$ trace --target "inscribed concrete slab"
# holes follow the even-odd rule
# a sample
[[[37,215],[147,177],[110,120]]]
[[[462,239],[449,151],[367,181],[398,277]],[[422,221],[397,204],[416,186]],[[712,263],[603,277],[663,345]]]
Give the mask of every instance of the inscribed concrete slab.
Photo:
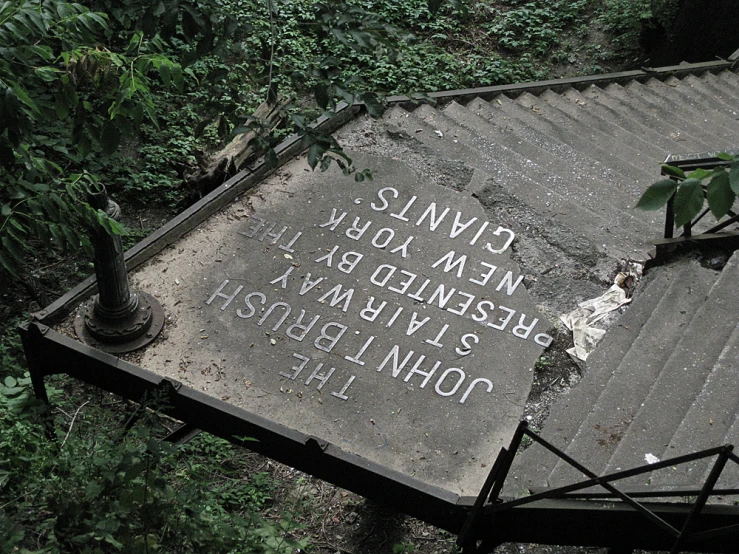
[[[487,218],[478,202],[467,194],[424,182],[404,164],[392,158],[353,153],[356,165],[374,170],[374,180],[357,183],[337,170],[311,172],[304,158],[295,160],[254,190],[175,243],[130,277],[134,286],[159,298],[169,318],[164,337],[144,352],[141,366],[303,433],[314,435],[353,453],[458,494],[476,494],[501,447],[507,446],[521,415],[531,386],[532,368],[548,338],[548,323],[540,317],[523,284],[523,275],[509,256],[515,234]]]

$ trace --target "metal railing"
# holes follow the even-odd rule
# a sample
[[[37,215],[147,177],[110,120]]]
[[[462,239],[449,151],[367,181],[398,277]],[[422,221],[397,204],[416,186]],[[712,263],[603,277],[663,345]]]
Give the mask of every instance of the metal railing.
[[[693,522],[699,516],[712,495],[728,495],[739,494],[739,488],[714,488],[728,461],[739,464],[739,457],[733,453],[733,445],[725,445],[602,476],[597,475],[579,462],[529,429],[525,421],[520,423],[508,448],[502,448],[479,494],[459,535],[458,542],[465,554],[489,552],[496,542],[488,539],[478,546],[477,528],[483,518],[486,526],[494,525],[496,515],[514,508],[547,499],[584,498],[608,498],[619,499],[673,539],[671,553],[675,554],[681,551],[684,545],[695,545],[701,541],[739,534],[739,523],[731,525],[693,531]],[[501,499],[500,495],[522,440],[525,436],[542,446],[586,476],[585,480],[565,486],[537,491],[529,496],[507,500]],[[659,487],[647,487],[635,492],[624,492],[615,485],[616,481],[715,456],[715,460],[707,478],[700,489],[665,490]],[[681,525],[674,526],[635,498],[662,498],[668,496],[697,496]],[[576,493],[598,485],[607,492],[596,492]]]
[[[711,169],[730,165],[730,163],[717,157],[720,152],[707,152],[683,155],[669,155],[662,164],[680,168],[686,172],[698,169]],[[673,194],[667,204],[664,232],[664,239],[672,239],[674,235],[674,207],[675,195]],[[739,214],[729,210],[727,219],[701,233],[703,235],[709,235],[717,233],[734,223],[739,222]],[[693,236],[693,228],[710,212],[706,207],[695,219],[684,225],[681,237],[688,238]],[[677,181],[678,179],[663,169],[661,175]],[[735,155],[739,155],[739,150],[731,150],[724,152]],[[707,193],[704,186],[704,198]]]

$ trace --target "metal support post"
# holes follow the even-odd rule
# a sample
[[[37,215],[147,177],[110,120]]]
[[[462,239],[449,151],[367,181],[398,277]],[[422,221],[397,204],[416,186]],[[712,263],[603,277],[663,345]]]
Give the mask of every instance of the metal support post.
[[[153,341],[161,330],[164,323],[164,312],[159,302],[152,296],[144,292],[131,290],[129,286],[121,237],[107,232],[100,224],[94,223],[91,229],[91,235],[95,256],[94,261],[98,292],[79,312],[75,320],[75,329],[79,338],[87,344],[105,352],[116,353],[128,352],[140,348]],[[88,199],[91,206],[98,210],[102,210],[113,219],[120,218],[120,209],[117,204],[109,199],[103,186],[97,191],[90,194]]]

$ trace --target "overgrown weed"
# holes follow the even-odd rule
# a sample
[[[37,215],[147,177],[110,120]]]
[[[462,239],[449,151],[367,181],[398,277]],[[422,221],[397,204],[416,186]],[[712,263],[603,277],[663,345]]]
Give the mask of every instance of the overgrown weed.
[[[11,324],[2,328],[0,395],[0,552],[11,552],[15,549],[31,553],[101,552],[247,552],[281,554],[307,548],[308,540],[291,510],[276,511],[272,501],[276,483],[260,466],[262,458],[204,432],[182,447],[161,441],[171,424],[146,407],[119,401],[111,408],[111,396],[70,382],[66,377],[47,378],[47,388],[52,404],[51,410],[33,397],[30,378],[21,361],[20,343]],[[161,407],[161,400],[151,399],[149,408]],[[46,436],[50,428],[54,438]]]

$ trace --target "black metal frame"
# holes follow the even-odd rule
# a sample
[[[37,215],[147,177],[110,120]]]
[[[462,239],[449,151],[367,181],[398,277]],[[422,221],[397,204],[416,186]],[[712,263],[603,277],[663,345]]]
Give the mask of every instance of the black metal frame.
[[[49,375],[64,374],[136,402],[157,396],[164,401],[163,412],[193,427],[218,436],[367,497],[395,506],[401,511],[445,529],[458,529],[464,518],[464,498],[417,480],[356,455],[347,453],[340,448],[317,437],[301,433],[183,385],[177,381],[160,376],[67,337],[38,322],[31,322],[22,326],[20,331],[35,394],[40,399],[48,403],[44,379]],[[247,437],[257,440],[246,443],[238,437]]]
[[[575,485],[543,492],[521,499],[510,499],[499,496],[521,440],[525,435],[555,452],[560,452],[521,423],[508,449],[502,449],[478,497],[461,496],[425,483],[345,451],[317,437],[303,434],[185,386],[175,380],[167,379],[66,337],[37,321],[24,324],[20,329],[35,393],[38,398],[48,401],[44,380],[49,375],[64,374],[139,403],[155,394],[166,399],[163,412],[187,424],[180,432],[175,432],[169,440],[177,441],[200,429],[290,465],[300,470],[458,535],[465,554],[490,552],[502,542],[531,542],[630,549],[634,548],[677,551],[685,540],[695,552],[735,552],[734,544],[724,540],[726,535],[739,535],[739,507],[718,505],[647,502],[636,502],[633,495],[616,491],[610,482],[681,461],[677,459],[609,476],[597,477],[562,453],[563,459],[569,460],[591,478]],[[739,463],[739,459],[726,446],[684,457],[683,462],[714,455]],[[572,494],[597,484],[621,500],[597,499],[590,492],[577,499]],[[712,493],[713,482],[704,487],[702,498]],[[681,529],[678,543],[668,529]],[[658,490],[646,496],[657,498],[668,495]],[[240,437],[249,437],[257,440],[245,442]]]
[[[508,449],[502,449],[481,490],[459,535],[458,543],[466,553],[479,553],[490,552],[490,539],[478,547],[475,531],[481,517],[486,515],[492,520],[501,513],[526,505],[548,499],[581,498],[617,498],[675,541],[669,546],[672,554],[680,552],[684,544],[690,544],[690,548],[700,547],[699,542],[735,535],[739,538],[739,520],[729,525],[720,525],[694,532],[693,527],[703,511],[710,496],[715,495],[739,494],[739,482],[736,488],[722,489],[714,488],[728,460],[739,465],[739,457],[733,453],[733,445],[725,445],[602,476],[597,475],[556,447],[530,430],[526,421],[520,423]],[[504,500],[499,497],[524,435],[539,444],[585,475],[588,479],[562,487],[533,491],[531,496],[508,500]],[[661,487],[645,487],[635,493],[621,491],[612,482],[714,456],[716,459],[707,479],[700,490],[690,489],[672,489],[668,491]],[[691,496],[697,492],[697,497],[679,526],[657,513],[654,508],[636,500],[636,496],[643,498],[662,498],[668,496]],[[572,494],[597,485],[608,492],[598,493]]]

